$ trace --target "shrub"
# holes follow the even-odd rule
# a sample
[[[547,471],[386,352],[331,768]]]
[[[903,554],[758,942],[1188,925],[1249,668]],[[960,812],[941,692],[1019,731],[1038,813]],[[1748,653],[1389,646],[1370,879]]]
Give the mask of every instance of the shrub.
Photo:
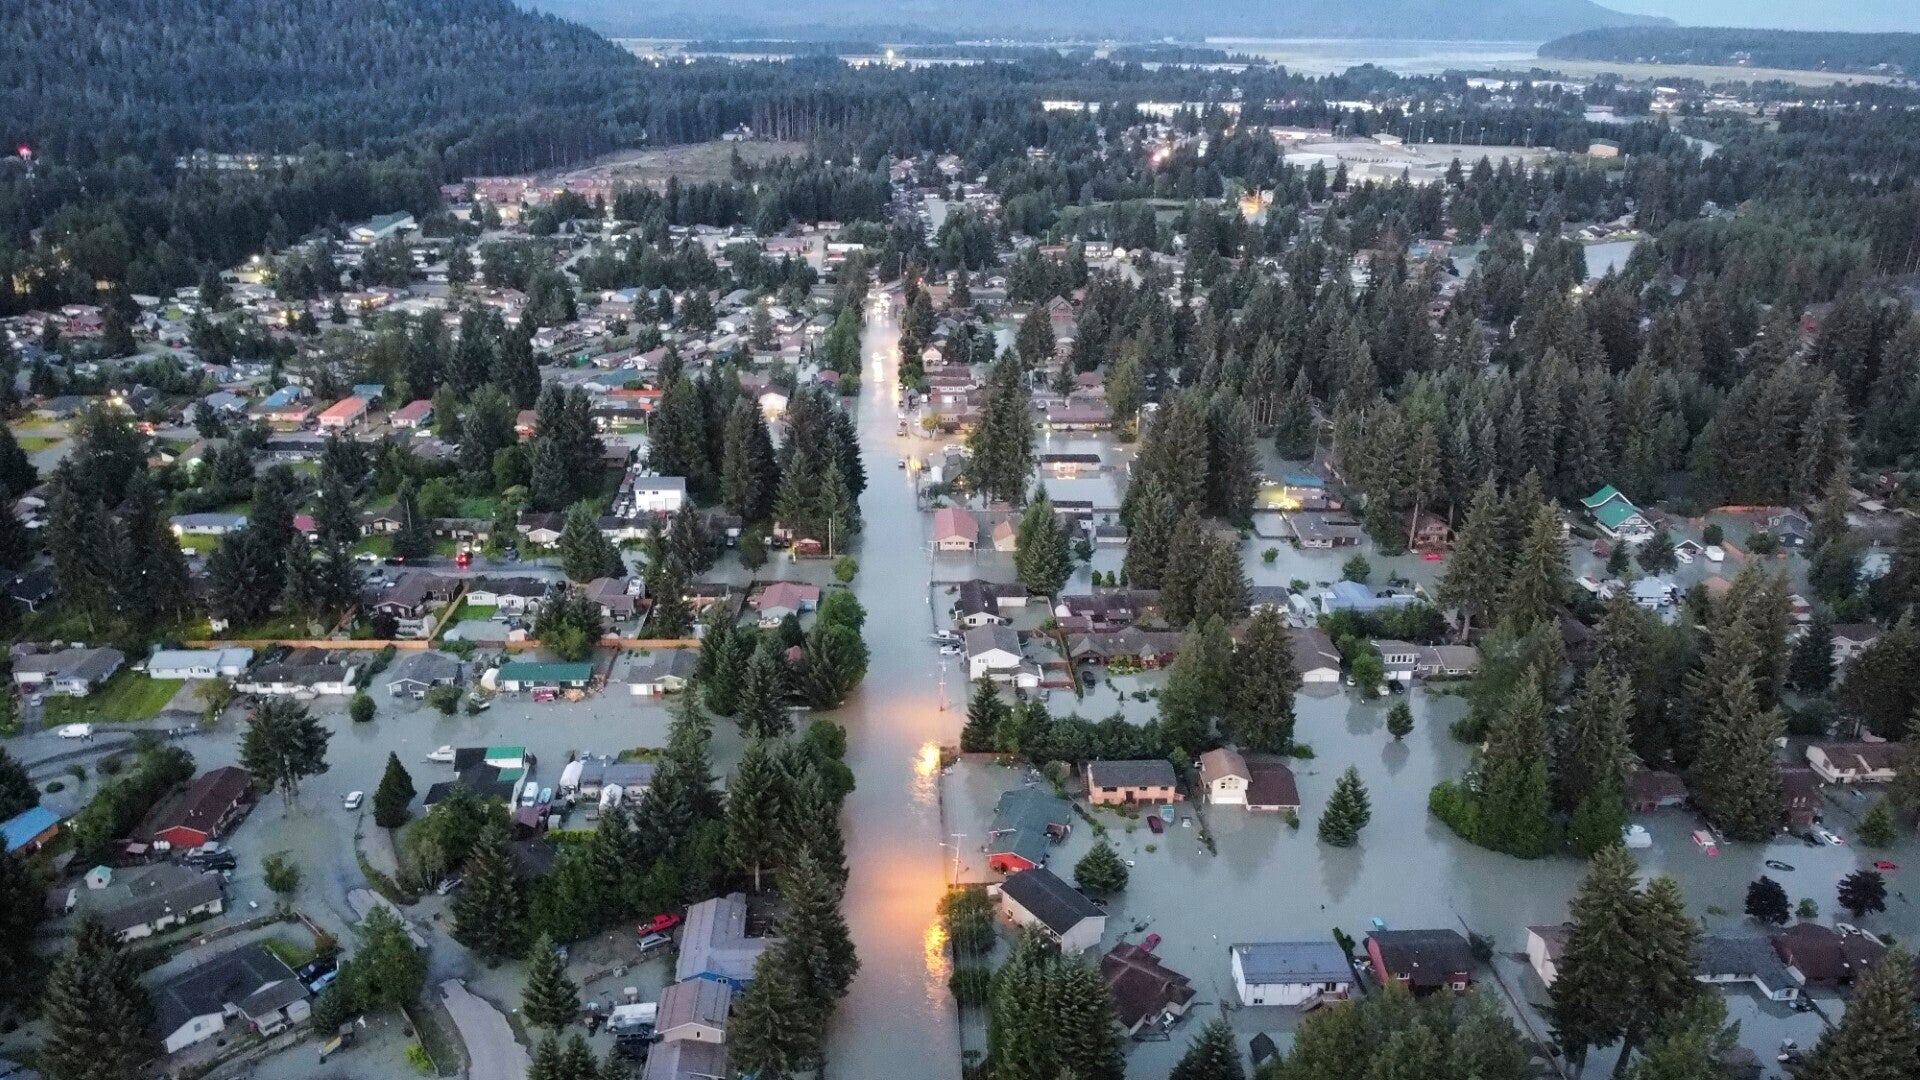
[[[1279,552],[1277,548],[1269,547],[1262,552],[1262,559],[1265,564],[1271,565],[1277,561]]]
[[[1771,555],[1779,550],[1779,542],[1770,532],[1758,531],[1749,535],[1747,539],[1747,548],[1750,553],[1756,555]]]
[[[1452,781],[1443,781],[1432,788],[1429,797],[1429,811],[1462,838],[1472,842],[1477,829],[1476,809],[1464,788]]]
[[[58,779],[50,782],[45,786],[44,791],[49,794],[54,794],[65,790],[66,784]]]
[[[833,572],[836,579],[843,584],[848,584],[856,577],[859,570],[859,564],[853,557],[844,555],[836,559],[833,565]]]
[[[276,893],[287,894],[297,890],[302,874],[300,868],[288,859],[285,852],[276,852],[265,857],[262,862],[263,878],[268,887]]]
[[[375,703],[369,695],[363,691],[355,693],[350,702],[349,711],[352,721],[356,723],[367,723],[374,719],[376,708]]]
[[[445,715],[452,716],[460,704],[460,691],[456,687],[449,685],[435,685],[426,692],[425,703]]]

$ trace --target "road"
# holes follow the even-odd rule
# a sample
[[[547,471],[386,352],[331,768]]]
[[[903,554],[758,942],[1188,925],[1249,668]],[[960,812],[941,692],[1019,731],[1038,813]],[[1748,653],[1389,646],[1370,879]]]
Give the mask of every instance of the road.
[[[897,324],[889,313],[875,310],[868,318],[862,351],[869,360],[856,410],[869,485],[861,502],[865,525],[859,552],[861,568],[853,588],[866,609],[871,661],[863,688],[839,716],[850,731],[848,761],[859,784],[846,804],[844,819],[850,879],[843,903],[862,968],[841,1006],[827,1044],[828,1077],[958,1077],[960,1060],[958,1029],[946,983],[949,974],[935,908],[944,890],[941,821],[937,800],[938,746],[957,742],[966,687],[951,680],[945,689],[951,703],[943,712],[937,656],[926,639],[933,627],[928,602],[930,578],[927,525],[915,505],[909,474],[894,467],[907,448],[896,434]]]

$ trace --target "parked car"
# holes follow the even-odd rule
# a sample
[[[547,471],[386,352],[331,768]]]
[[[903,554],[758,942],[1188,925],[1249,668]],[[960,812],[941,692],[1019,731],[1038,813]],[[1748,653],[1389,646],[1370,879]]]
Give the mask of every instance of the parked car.
[[[1156,814],[1147,816],[1147,824],[1151,832],[1155,834],[1163,834],[1165,827],[1165,822]]]
[[[1145,951],[1152,952],[1161,942],[1161,936],[1156,933],[1151,933],[1146,936],[1142,943],[1142,947]]]
[[[642,955],[666,946],[672,941],[667,934],[655,933],[642,936],[637,944]]]
[[[364,792],[356,790],[348,793],[345,797],[343,804],[345,810],[358,810],[364,801]]]
[[[1816,826],[1812,831],[1814,838],[1821,843],[1832,846],[1844,846],[1844,840],[1836,833],[1821,826]]]
[[[682,916],[672,913],[661,913],[654,916],[639,928],[639,932],[642,936],[666,933],[681,923]]]

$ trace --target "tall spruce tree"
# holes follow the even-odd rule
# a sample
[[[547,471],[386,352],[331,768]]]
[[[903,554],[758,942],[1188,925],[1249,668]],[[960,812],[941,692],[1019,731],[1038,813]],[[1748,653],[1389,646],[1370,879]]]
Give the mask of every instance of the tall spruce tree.
[[[734,1003],[728,1027],[728,1063],[737,1072],[767,1080],[784,1080],[810,1068],[819,1055],[819,1015],[805,998],[801,985],[802,973],[792,969],[778,950],[769,949],[756,961],[753,981]]]
[[[1548,852],[1551,831],[1551,792],[1548,767],[1548,748],[1545,730],[1546,710],[1537,675],[1529,673],[1509,697],[1488,733],[1487,747],[1479,763],[1479,802],[1475,842],[1490,849],[1525,858],[1537,857]]]
[[[90,919],[77,934],[75,950],[55,961],[42,995],[41,1010],[47,1034],[37,1063],[51,1080],[131,1080],[146,1075],[145,1067],[160,1051],[151,1033],[157,1018],[151,1003],[138,978],[139,970],[102,924]]]
[[[1217,1018],[1203,1027],[1170,1073],[1169,1080],[1245,1080],[1246,1075],[1237,1044],[1237,1036],[1224,1018]]]
[[[1337,781],[1324,810],[1317,830],[1319,841],[1335,847],[1350,847],[1357,843],[1360,833],[1371,820],[1370,799],[1356,767],[1349,766]]]
[[[1022,584],[1031,594],[1050,597],[1058,593],[1072,573],[1072,557],[1068,538],[1044,489],[1036,488],[1032,499],[1021,518],[1016,532],[1015,567]]]
[[[1758,842],[1774,834],[1781,812],[1781,779],[1774,741],[1784,733],[1784,724],[1778,710],[1761,708],[1748,668],[1741,667],[1720,687],[1701,723],[1699,750],[1694,759],[1691,789],[1702,812],[1735,839]]]
[[[961,751],[967,753],[992,752],[997,733],[1006,716],[1007,710],[994,683],[987,676],[983,675],[975,681],[960,739]]]
[[[755,893],[761,892],[763,871],[776,865],[782,858],[782,840],[778,827],[782,815],[784,794],[781,774],[775,764],[769,744],[762,738],[753,738],[748,743],[728,790],[725,814],[728,851],[738,868],[751,876]]]
[[[1264,607],[1253,615],[1232,655],[1227,710],[1223,730],[1224,736],[1244,751],[1283,753],[1291,749],[1295,724],[1294,697],[1303,682],[1294,661],[1291,632],[1276,608]]]
[[[599,528],[599,517],[592,503],[583,501],[575,504],[567,511],[558,544],[563,572],[570,581],[583,583],[604,577],[617,577],[625,575],[625,565],[618,551]]]
[[[788,671],[777,637],[766,637],[756,650],[745,671],[736,719],[744,735],[750,738],[776,738],[790,731],[791,723],[786,706]]]
[[[1601,850],[1591,861],[1587,873],[1570,904],[1571,929],[1550,992],[1550,1013],[1556,1042],[1572,1063],[1583,1063],[1589,1049],[1609,1045],[1624,1035],[1632,1018],[1638,989],[1634,948],[1635,934],[1641,918],[1641,900],[1636,887],[1636,866],[1624,848],[1616,843]]]
[[[1554,761],[1556,804],[1562,812],[1570,813],[1589,795],[1603,791],[1619,801],[1625,798],[1626,770],[1632,754],[1628,729],[1634,707],[1632,688],[1625,675],[1605,664],[1591,668],[1557,734]]]
[[[967,468],[976,488],[995,500],[1013,503],[1023,498],[1033,466],[1033,414],[1025,377],[1016,358],[1003,355],[989,370],[984,414],[968,440],[973,459]]]
[[[1633,1016],[1629,1019],[1614,1074],[1621,1075],[1637,1047],[1644,1045],[1669,1019],[1685,1014],[1704,991],[1694,977],[1694,955],[1700,932],[1699,923],[1688,917],[1679,887],[1671,877],[1663,876],[1650,880],[1642,894],[1639,919],[1635,927],[1633,957],[1637,981]]]
[[[1889,949],[1876,966],[1859,981],[1840,1023],[1824,1032],[1806,1062],[1795,1071],[1796,1080],[1908,1080],[1920,1072],[1920,1023],[1916,1022],[1913,1005],[1912,960],[1904,948]]]
[[[381,780],[374,794],[374,816],[376,824],[383,828],[394,829],[404,824],[408,817],[410,804],[416,793],[412,779],[395,752],[390,752]]]
[[[518,954],[523,944],[522,893],[507,851],[504,828],[493,819],[476,839],[464,865],[464,884],[452,903],[453,937],[491,963]]]
[[[556,1032],[572,1024],[580,1012],[578,988],[565,974],[565,962],[551,939],[544,934],[536,939],[532,948],[523,995],[522,1014],[529,1023]]]
[[[1502,518],[1498,495],[1490,479],[1475,490],[1439,588],[1441,602],[1460,608],[1464,618],[1464,629],[1469,635],[1476,619],[1488,623],[1501,608],[1501,602],[1506,593],[1506,557],[1501,536]]]
[[[1566,563],[1558,516],[1550,505],[1542,505],[1531,517],[1507,578],[1502,613],[1518,627],[1529,628],[1555,618],[1566,596]]]
[[[727,419],[721,467],[721,497],[725,507],[749,525],[764,522],[771,517],[780,478],[778,462],[763,412],[752,402],[743,397],[734,403]]]

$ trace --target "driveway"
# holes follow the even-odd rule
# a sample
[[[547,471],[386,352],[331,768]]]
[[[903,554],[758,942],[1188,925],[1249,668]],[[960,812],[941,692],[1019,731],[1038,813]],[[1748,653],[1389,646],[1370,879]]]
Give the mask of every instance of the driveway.
[[[469,1080],[525,1080],[530,1068],[530,1060],[525,1050],[515,1040],[513,1032],[504,1014],[485,1000],[470,993],[459,979],[449,979],[440,986],[443,1001],[458,1030],[466,1049],[470,1064],[467,1074]]]

